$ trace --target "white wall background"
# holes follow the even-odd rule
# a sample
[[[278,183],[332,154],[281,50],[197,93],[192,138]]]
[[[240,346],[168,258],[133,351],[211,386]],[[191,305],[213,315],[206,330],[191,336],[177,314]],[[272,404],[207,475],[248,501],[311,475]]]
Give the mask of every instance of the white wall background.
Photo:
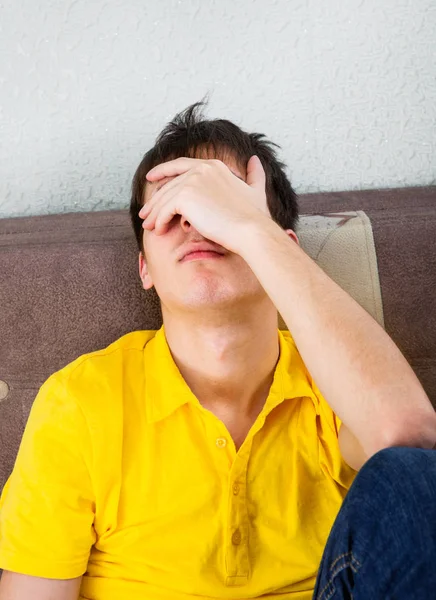
[[[156,135],[174,114],[210,92],[208,116],[229,118],[247,130],[263,132],[280,145],[297,193],[436,184],[436,4],[434,0],[114,0],[2,0],[0,6],[0,217],[127,208],[132,176],[143,154],[153,145]]]

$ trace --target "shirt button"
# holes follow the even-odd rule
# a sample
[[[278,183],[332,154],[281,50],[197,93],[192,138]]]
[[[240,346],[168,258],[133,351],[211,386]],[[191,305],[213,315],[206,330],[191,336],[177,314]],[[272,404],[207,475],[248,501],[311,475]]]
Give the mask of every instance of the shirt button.
[[[227,441],[225,438],[218,438],[217,437],[216,442],[217,447],[222,448],[226,447]]]
[[[241,534],[239,530],[235,530],[232,536],[232,543],[235,545],[239,545],[241,542]]]
[[[235,483],[233,486],[233,493],[234,495],[238,495],[239,491],[240,491],[240,487],[238,483]]]

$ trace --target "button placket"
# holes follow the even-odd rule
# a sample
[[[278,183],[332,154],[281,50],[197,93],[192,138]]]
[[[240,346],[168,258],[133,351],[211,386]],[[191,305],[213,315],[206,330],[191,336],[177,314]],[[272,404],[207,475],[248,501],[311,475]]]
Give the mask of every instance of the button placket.
[[[242,537],[241,533],[239,529],[236,529],[232,535],[232,542],[234,545],[238,545],[241,543]]]
[[[242,454],[238,454],[232,467],[229,478],[228,505],[227,558],[226,562],[227,566],[227,585],[236,585],[249,576],[248,531],[248,516],[246,502],[246,483],[248,462],[251,449],[247,448]]]

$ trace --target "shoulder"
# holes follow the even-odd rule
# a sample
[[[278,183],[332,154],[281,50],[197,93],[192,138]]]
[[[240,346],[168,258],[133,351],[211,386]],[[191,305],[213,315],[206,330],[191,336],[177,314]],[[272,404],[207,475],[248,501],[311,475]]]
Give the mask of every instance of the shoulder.
[[[318,411],[319,405],[319,399],[317,393],[318,390],[302,358],[291,334],[288,330],[280,330],[280,363],[282,367],[283,379],[283,384],[285,396],[296,397],[308,397],[312,399],[313,405]]]
[[[131,376],[140,386],[143,375],[144,347],[156,334],[156,330],[139,330],[125,334],[104,348],[80,356],[59,370],[53,373],[44,383],[40,390],[56,390],[68,400],[77,402],[85,412],[89,412],[92,407],[101,404],[106,406],[117,398],[122,399],[126,384]]]
[[[121,365],[128,361],[142,358],[144,349],[146,345],[155,335],[157,331],[151,330],[141,330],[128,333],[119,338],[104,348],[81,355],[61,369],[52,374],[54,378],[72,383],[84,377],[91,377],[95,375],[105,375],[110,376],[112,372],[111,369],[117,365]]]
[[[305,406],[312,407],[312,415],[313,411],[320,417],[321,421],[327,428],[326,432],[333,433],[334,437],[337,438],[340,422],[339,418],[335,414],[326,400],[302,358],[291,334],[287,331],[281,331],[283,338],[283,348],[286,353],[287,380],[290,382],[290,386],[294,396],[298,396],[310,398],[312,402]]]

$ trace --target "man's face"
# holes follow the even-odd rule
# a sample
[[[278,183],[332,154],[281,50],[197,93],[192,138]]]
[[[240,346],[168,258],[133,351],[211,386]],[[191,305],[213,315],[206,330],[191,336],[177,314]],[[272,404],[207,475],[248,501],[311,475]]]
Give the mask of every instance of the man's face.
[[[157,237],[153,231],[143,230],[143,243],[145,251],[145,258],[139,253],[139,270],[144,289],[148,289],[154,286],[162,304],[162,313],[166,309],[180,311],[207,308],[244,310],[244,306],[248,303],[265,298],[265,292],[246,262],[238,255],[220,247],[225,254],[217,258],[205,258],[181,261],[179,259],[185,248],[189,243],[208,242],[217,246],[213,241],[203,237],[184,217],[177,215],[171,221],[167,232]],[[147,183],[145,191],[145,204],[149,201],[157,190],[173,178],[168,177],[157,182]],[[237,177],[246,180],[246,170],[230,157],[225,157],[223,161]],[[238,202],[238,198],[234,197],[234,203]]]

